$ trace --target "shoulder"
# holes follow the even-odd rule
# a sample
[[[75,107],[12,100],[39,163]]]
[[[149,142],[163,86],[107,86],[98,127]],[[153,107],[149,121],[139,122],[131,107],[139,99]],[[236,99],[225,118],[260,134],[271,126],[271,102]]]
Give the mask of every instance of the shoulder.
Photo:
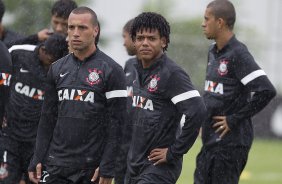
[[[0,42],[0,56],[2,60],[7,57],[9,57],[9,53],[8,49],[5,44],[1,41]]]
[[[55,76],[59,75],[62,71],[62,70],[66,70],[68,72],[74,68],[69,67],[72,66],[69,64],[73,62],[70,61],[74,59],[73,58],[72,54],[69,54],[65,56],[52,63],[50,68],[49,71],[50,72],[51,72],[53,76]]]
[[[138,63],[138,61],[136,57],[132,58],[131,58],[125,62],[124,70],[126,71],[127,70],[133,67],[134,67],[134,65]]]
[[[229,47],[230,49],[231,50],[232,50],[235,57],[239,57],[239,58],[245,55],[246,54],[248,54],[249,56],[250,53],[246,45],[240,41],[235,37],[233,38],[232,39]]]
[[[166,56],[165,55],[164,62],[165,60],[163,68],[165,72],[167,72],[171,75],[178,72],[182,72],[186,73],[185,72],[175,61],[173,61],[170,57]]]
[[[125,63],[125,68],[126,66],[130,66],[136,64],[137,64],[138,61],[136,57],[135,57],[128,59]]]
[[[6,70],[8,68],[12,66],[11,58],[7,48],[3,42],[1,40],[0,42],[0,56],[1,60],[0,65],[0,70],[3,71],[1,70]]]
[[[67,65],[72,59],[73,61],[73,57],[71,53],[68,54],[63,57],[52,63],[51,67],[54,68],[59,68],[64,65]]]
[[[108,67],[109,67],[109,69],[113,70],[117,70],[123,72],[122,66],[119,64],[113,59],[102,51],[100,50],[99,50],[96,57],[94,58],[97,60],[98,60]]]

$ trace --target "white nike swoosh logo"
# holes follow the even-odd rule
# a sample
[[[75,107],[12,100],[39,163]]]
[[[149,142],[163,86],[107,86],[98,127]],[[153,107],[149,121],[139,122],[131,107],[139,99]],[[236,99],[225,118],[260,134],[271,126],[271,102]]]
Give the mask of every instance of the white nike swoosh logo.
[[[23,73],[28,73],[29,71],[22,68],[20,68],[20,72]]]
[[[60,75],[61,78],[68,74],[70,72],[66,72],[66,73],[63,74],[62,72]]]
[[[129,72],[125,74],[126,76],[127,77],[132,74]]]

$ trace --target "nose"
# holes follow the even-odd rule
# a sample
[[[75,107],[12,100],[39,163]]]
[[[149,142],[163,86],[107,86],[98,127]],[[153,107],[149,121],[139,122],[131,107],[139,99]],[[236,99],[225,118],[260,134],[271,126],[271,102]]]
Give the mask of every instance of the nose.
[[[75,28],[73,32],[73,36],[77,37],[78,35],[79,37],[79,33],[78,28]]]
[[[204,20],[201,24],[201,27],[205,27],[206,25],[205,26],[205,22]]]
[[[56,32],[59,33],[63,33],[64,29],[62,25],[60,24],[59,23],[56,27]]]
[[[148,38],[144,38],[143,43],[142,41],[142,45],[148,45]]]

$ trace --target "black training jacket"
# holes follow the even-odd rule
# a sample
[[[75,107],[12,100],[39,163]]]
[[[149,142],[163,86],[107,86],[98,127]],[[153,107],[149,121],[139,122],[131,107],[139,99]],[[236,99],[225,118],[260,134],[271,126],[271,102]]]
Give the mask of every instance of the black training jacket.
[[[127,161],[127,156],[130,144],[132,133],[132,106],[133,88],[132,84],[135,76],[133,70],[134,72],[135,65],[138,61],[136,57],[133,57],[126,61],[124,68],[125,78],[126,78],[127,98],[127,113],[126,118],[125,125],[123,126],[121,143],[119,147],[119,151],[117,161],[115,179],[115,184],[124,184],[124,182],[127,166],[126,159]]]
[[[243,146],[250,147],[253,139],[253,128],[251,118],[254,115],[266,106],[270,100],[274,97],[276,93],[275,89],[267,77],[264,71],[257,64],[245,45],[238,41],[234,35],[223,49],[217,52],[216,46],[215,44],[211,46],[208,54],[208,61],[205,84],[205,92],[203,96],[208,110],[208,120],[203,125],[202,137],[204,146],[224,145],[233,146]],[[215,123],[211,118],[214,116],[226,116],[228,125],[231,130],[221,140],[212,125]]]
[[[13,39],[9,38],[10,39],[5,42],[5,43],[9,49],[11,47],[14,45],[22,45],[26,44],[31,45],[39,45],[40,43],[39,39],[37,35],[38,34],[32,34],[34,35],[24,36],[19,36],[21,35],[17,36],[15,35]]]
[[[16,140],[23,141],[35,141],[37,130],[38,123],[40,118],[42,103],[43,105],[44,96],[46,85],[47,74],[47,70],[44,68],[39,59],[39,48],[34,45],[15,45],[9,49],[12,59],[13,68],[12,75],[9,101],[6,108],[7,124],[8,125],[4,130],[10,137]]]
[[[13,45],[21,45],[25,43],[20,43],[16,44],[16,41],[24,38],[24,36],[22,34],[18,33],[6,28],[5,26],[3,34],[1,38],[1,42],[2,40],[3,42],[7,47],[8,48],[9,48]],[[27,42],[24,44],[33,44],[31,43],[27,43]]]
[[[0,43],[0,84],[0,125],[1,125],[0,129],[2,129],[2,122],[4,114],[5,105],[7,101],[8,97],[9,87],[11,78],[12,66],[11,58],[7,48],[1,40]]]
[[[49,85],[46,91],[36,142],[36,148],[34,156],[30,165],[29,170],[34,170],[37,163],[42,162],[44,157],[47,157],[47,164],[52,165],[82,169],[88,168],[93,169],[100,167],[100,175],[106,177],[114,177],[115,160],[117,153],[117,141],[119,140],[121,126],[123,123],[126,110],[126,95],[125,79],[122,67],[101,51],[98,49],[94,53],[83,61],[78,60],[72,53],[60,59],[51,66],[48,73],[48,81]]]
[[[8,125],[3,131],[12,138],[16,140],[23,141],[35,141],[39,119],[40,119],[41,109],[43,103],[46,84],[47,70],[44,68],[39,59],[38,52],[39,48],[34,45],[15,45],[9,49],[12,58],[13,68],[11,84],[9,101],[6,108],[7,124]]]
[[[128,171],[131,177],[139,176],[148,173],[154,173],[160,175],[164,175],[175,181],[179,176],[181,170],[182,156],[190,149],[197,137],[200,125],[204,120],[206,113],[205,105],[199,93],[193,86],[188,75],[165,54],[164,54],[148,68],[144,70],[140,62],[136,64],[134,69],[131,74],[135,76],[132,86],[133,86],[132,107],[133,128],[131,145],[128,155]],[[152,162],[148,161],[148,157],[151,151],[156,148],[168,148],[167,157],[167,163],[155,167]],[[187,116],[180,135],[180,119],[184,113]]]

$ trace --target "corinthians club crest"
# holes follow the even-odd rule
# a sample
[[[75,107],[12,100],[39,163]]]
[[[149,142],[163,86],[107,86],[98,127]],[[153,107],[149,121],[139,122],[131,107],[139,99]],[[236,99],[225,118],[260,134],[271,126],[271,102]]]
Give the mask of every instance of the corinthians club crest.
[[[228,72],[228,68],[227,67],[228,61],[224,59],[219,61],[220,63],[218,69],[219,76],[220,74],[222,76],[227,74]]]
[[[92,86],[101,82],[101,79],[99,75],[100,73],[101,75],[102,71],[95,68],[93,69],[89,69],[88,72],[89,70],[89,74],[87,78],[86,79],[87,82]]]
[[[157,76],[157,74],[155,75],[150,76],[151,80],[149,84],[148,85],[148,89],[150,92],[154,92],[158,89],[157,85],[159,80],[160,80],[160,77]]]

